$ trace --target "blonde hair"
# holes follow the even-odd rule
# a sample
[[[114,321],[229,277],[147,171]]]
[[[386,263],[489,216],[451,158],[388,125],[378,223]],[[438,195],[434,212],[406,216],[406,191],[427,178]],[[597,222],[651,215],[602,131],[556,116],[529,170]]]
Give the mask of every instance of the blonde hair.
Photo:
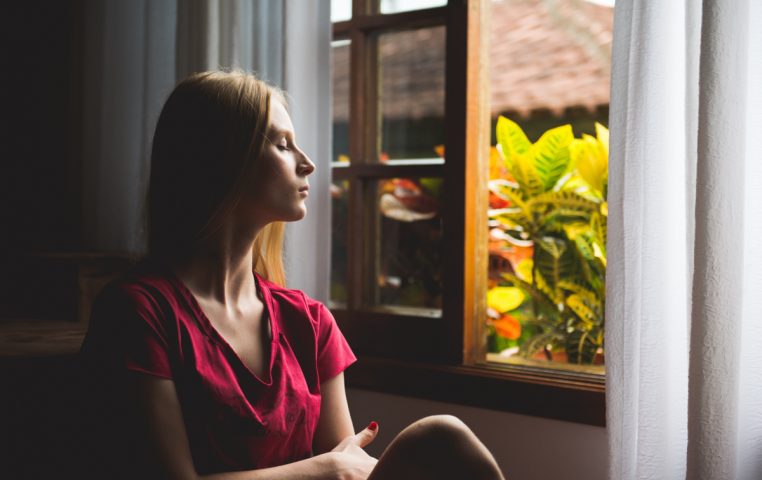
[[[239,71],[208,71],[194,74],[179,83],[166,101],[157,123],[153,141],[148,201],[149,256],[156,259],[172,260],[191,255],[198,244],[216,233],[241,198],[244,174],[262,157],[269,121],[271,99],[275,98],[286,106],[284,92],[249,74]],[[285,226],[281,221],[266,225],[253,244],[254,270],[267,279],[285,286],[282,249]]]

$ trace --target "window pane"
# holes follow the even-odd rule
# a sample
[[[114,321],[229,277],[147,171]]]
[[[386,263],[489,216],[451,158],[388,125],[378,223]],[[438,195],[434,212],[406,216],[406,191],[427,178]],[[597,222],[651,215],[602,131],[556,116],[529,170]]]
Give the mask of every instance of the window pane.
[[[331,0],[331,22],[336,22],[343,21],[351,19],[352,13],[352,0]]]
[[[603,373],[603,325],[606,252],[605,248],[608,136],[607,125],[613,9],[598,2],[546,2],[539,0],[492,0],[491,5],[491,83],[492,143],[489,191],[489,266],[487,327],[488,333],[488,360]]]
[[[375,252],[375,290],[372,302],[373,306],[398,307],[410,307],[423,310],[408,313],[440,316],[442,288],[442,219],[440,209],[442,178],[423,178],[417,179],[395,178],[376,182],[377,214]]]
[[[347,40],[332,41],[332,69],[333,109],[333,161],[339,164],[346,164],[349,160],[349,143],[350,85],[350,52],[351,42]]]
[[[385,14],[398,13],[408,11],[445,6],[447,4],[447,0],[381,0],[381,13]]]
[[[347,302],[347,291],[346,284],[347,272],[348,236],[347,227],[349,182],[345,181],[333,182],[331,186],[332,210],[331,247],[331,274],[330,297],[332,306],[345,307]]]
[[[444,26],[382,34],[379,38],[380,61],[379,66],[381,122],[379,161],[389,163],[411,162],[418,163],[442,163],[444,154],[444,99],[445,31]]]

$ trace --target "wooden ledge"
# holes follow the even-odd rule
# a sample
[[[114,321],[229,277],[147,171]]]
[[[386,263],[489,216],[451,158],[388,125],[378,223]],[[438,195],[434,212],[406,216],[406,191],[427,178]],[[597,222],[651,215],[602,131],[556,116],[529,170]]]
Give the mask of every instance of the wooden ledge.
[[[63,356],[75,355],[79,350],[88,326],[72,322],[60,321],[16,320],[0,322],[0,360],[19,358],[33,358]]]
[[[605,380],[601,377],[570,372],[544,371],[530,368],[506,367],[492,365],[464,366],[427,364],[414,361],[401,361],[361,356],[356,364],[346,371],[347,384],[352,387],[382,392],[514,413],[598,426],[605,426]]]

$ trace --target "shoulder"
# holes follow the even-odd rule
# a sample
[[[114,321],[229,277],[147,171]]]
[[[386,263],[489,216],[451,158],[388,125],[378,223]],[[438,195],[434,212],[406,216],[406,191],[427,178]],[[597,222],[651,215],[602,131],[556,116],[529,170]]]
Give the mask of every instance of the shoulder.
[[[163,269],[149,265],[139,265],[108,284],[97,297],[94,308],[94,314],[104,310],[112,311],[116,310],[125,313],[135,312],[157,316],[164,312],[176,310],[180,299],[180,293],[170,273]]]
[[[306,317],[316,326],[327,318],[332,319],[330,312],[323,303],[310,297],[302,291],[281,286],[267,280],[258,275],[256,275],[264,292],[265,296],[269,296],[282,313],[288,315],[290,313],[302,317]]]
[[[321,302],[312,298],[300,290],[284,287],[269,281],[260,276],[258,276],[261,285],[270,295],[276,302],[288,304],[296,308],[300,308],[311,313],[326,309],[325,305]]]

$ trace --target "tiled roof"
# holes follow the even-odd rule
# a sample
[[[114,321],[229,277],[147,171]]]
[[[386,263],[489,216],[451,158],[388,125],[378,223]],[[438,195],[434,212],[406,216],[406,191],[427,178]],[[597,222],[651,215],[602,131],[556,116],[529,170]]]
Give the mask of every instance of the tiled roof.
[[[610,61],[614,9],[581,0],[492,0],[490,49],[491,75],[491,102],[493,114],[509,112],[514,116],[528,116],[532,111],[544,110],[559,115],[567,108],[584,108],[590,110],[609,103]],[[383,114],[388,117],[417,118],[442,115],[444,108],[444,30],[440,28],[401,32],[382,36],[380,44],[382,78]],[[338,119],[346,119],[348,114],[348,47],[342,47],[343,52],[335,51],[334,115]]]

